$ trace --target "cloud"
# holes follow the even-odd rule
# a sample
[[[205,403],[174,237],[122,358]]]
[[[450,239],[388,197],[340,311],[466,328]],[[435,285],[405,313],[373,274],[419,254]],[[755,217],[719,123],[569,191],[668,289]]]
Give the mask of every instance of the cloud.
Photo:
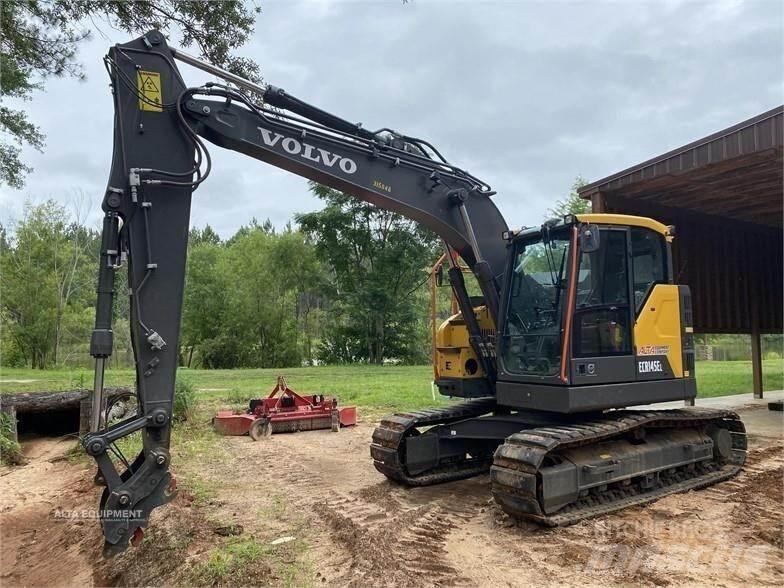
[[[488,182],[499,193],[494,199],[512,226],[536,224],[555,200],[566,195],[577,174],[594,180],[762,112],[781,102],[782,62],[782,6],[766,1],[586,3],[434,2],[270,2],[264,3],[254,37],[242,52],[260,62],[265,80],[323,108],[371,128],[388,126],[432,141],[448,159]],[[89,77],[84,83],[64,79],[47,81],[47,90],[23,106],[47,134],[47,152],[26,154],[36,169],[23,193],[0,187],[0,218],[4,221],[18,211],[25,194],[66,199],[69,190],[80,189],[95,195],[96,210],[108,175],[111,152],[112,107],[100,58],[110,43],[97,36],[79,51]],[[319,208],[304,180],[238,154],[212,147],[215,174],[195,193],[192,222],[199,226],[209,223],[225,237],[254,217],[283,225],[294,213]],[[200,83],[206,77],[183,67],[187,82]],[[128,40],[114,35],[111,43]]]

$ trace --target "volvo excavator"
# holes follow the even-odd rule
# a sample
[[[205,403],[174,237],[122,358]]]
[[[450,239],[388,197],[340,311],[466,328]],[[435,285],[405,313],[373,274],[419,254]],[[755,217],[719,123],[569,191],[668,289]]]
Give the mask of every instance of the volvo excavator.
[[[746,437],[743,423],[735,412],[688,407],[666,410],[629,409],[667,401],[692,401],[696,396],[691,299],[688,286],[674,283],[671,249],[675,229],[648,218],[608,214],[571,214],[533,228],[511,230],[493,202],[490,185],[447,161],[430,142],[385,128],[371,130],[321,110],[276,87],[253,83],[168,45],[162,33],[154,30],[133,41],[113,46],[105,57],[115,108],[112,168],[102,207],[104,213],[95,323],[89,350],[96,359],[91,431],[81,439],[86,452],[95,458],[104,488],[99,509],[107,554],[117,553],[139,540],[153,510],[176,496],[169,449],[192,192],[210,175],[211,161],[205,141],[275,166],[416,221],[440,237],[451,267],[447,274],[460,311],[441,325],[435,338],[439,393],[456,400],[436,409],[394,414],[380,421],[369,448],[377,471],[392,480],[412,487],[443,483],[489,472],[495,501],[510,515],[555,527],[724,480],[737,473],[745,461]],[[116,271],[127,264],[138,411],[113,425],[105,423],[104,366],[113,349],[112,313]],[[116,459],[118,439],[140,431],[143,448],[135,460]],[[204,71],[214,80],[198,87],[185,86],[177,61]],[[460,264],[470,267],[482,296],[470,296]]]

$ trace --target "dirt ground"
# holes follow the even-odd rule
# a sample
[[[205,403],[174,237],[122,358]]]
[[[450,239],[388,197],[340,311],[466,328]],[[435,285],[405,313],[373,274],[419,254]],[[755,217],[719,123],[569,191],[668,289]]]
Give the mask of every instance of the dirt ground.
[[[554,531],[512,521],[491,501],[489,476],[428,488],[406,489],[388,483],[373,467],[367,448],[374,424],[371,420],[335,434],[325,430],[275,436],[259,443],[243,437],[221,439],[222,447],[199,462],[205,483],[216,490],[202,505],[185,490],[174,503],[156,512],[142,545],[108,562],[100,559],[98,521],[62,516],[63,512],[94,508],[99,493],[91,483],[92,470],[85,461],[74,465],[63,459],[72,439],[39,439],[24,445],[30,464],[0,471],[1,585],[8,586],[187,585],[187,571],[207,558],[226,530],[267,543],[279,537],[296,537],[282,557],[297,564],[297,576],[282,576],[272,568],[233,580],[232,584],[305,584],[325,586],[441,586],[686,585],[737,586],[782,585],[784,581],[784,489],[784,445],[779,416],[758,414],[754,417],[774,423],[750,436],[750,452],[744,471],[735,479],[707,489],[668,497],[657,502]]]

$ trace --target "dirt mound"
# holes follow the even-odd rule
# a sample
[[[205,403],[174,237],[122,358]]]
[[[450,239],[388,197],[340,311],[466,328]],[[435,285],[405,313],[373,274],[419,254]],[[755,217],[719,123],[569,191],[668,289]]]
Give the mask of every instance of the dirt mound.
[[[71,465],[66,458],[67,452],[75,445],[72,437],[38,438],[25,442],[24,451],[29,463],[25,466],[3,469],[0,479],[0,532],[2,536],[2,549],[0,553],[0,583],[4,586],[102,586],[171,585],[180,582],[188,583],[183,575],[188,568],[181,565],[194,551],[203,552],[208,548],[212,530],[201,513],[188,507],[188,499],[176,501],[170,507],[154,513],[152,524],[140,546],[107,561],[102,557],[103,540],[98,519],[94,517],[102,489],[92,484],[94,469],[85,462]]]
[[[67,437],[54,439],[37,439],[25,447],[25,455],[30,460],[29,465],[5,469],[0,480],[0,527],[2,535],[2,585],[7,586],[81,585],[89,586],[94,584],[92,563],[100,551],[102,538],[94,520],[82,518],[88,510],[96,507],[98,492],[91,482],[91,471],[70,465],[62,456],[74,445],[74,439]]]
[[[187,500],[175,500],[162,512],[153,514],[151,525],[145,531],[144,539],[137,548],[132,548],[113,558],[99,561],[95,565],[94,577],[98,586],[171,586],[190,583],[190,567],[185,564],[201,555],[213,539],[213,528],[205,520],[200,512],[187,506]]]
[[[85,527],[85,521],[65,522],[52,523],[53,511],[48,504],[37,504],[19,510],[13,516],[2,516],[3,537],[2,564],[4,586],[25,585],[41,586],[62,584],[64,571],[68,570],[69,584],[90,586],[93,582],[93,577],[90,557],[95,541],[101,538]],[[56,552],[57,558],[51,557]]]

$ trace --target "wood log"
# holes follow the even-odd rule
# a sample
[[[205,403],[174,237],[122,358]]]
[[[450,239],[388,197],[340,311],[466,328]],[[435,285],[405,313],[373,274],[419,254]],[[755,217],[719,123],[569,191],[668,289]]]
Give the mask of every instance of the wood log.
[[[79,412],[79,434],[85,434],[90,430],[91,420],[92,391],[80,390],[69,390],[54,392],[28,392],[0,394],[0,410],[12,415],[13,430],[12,434],[15,439],[17,435],[16,426],[20,416],[25,414],[72,410]],[[105,399],[109,403],[120,397],[134,394],[132,389],[126,387],[104,388]]]
[[[83,400],[91,399],[92,391],[78,390],[67,390],[55,392],[34,392],[6,393],[0,394],[0,409],[5,410],[6,407],[14,407],[17,413],[57,411],[79,408]],[[103,393],[109,402],[117,397],[133,393],[130,388],[122,387],[118,388],[106,388]]]

